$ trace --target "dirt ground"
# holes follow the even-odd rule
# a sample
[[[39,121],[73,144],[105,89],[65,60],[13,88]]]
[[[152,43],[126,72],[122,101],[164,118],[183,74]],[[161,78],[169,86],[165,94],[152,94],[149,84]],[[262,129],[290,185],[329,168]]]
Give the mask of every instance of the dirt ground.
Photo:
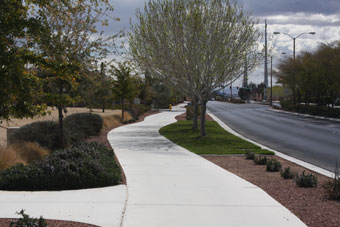
[[[49,108],[50,114],[48,113],[44,116],[39,116],[32,118],[28,118],[18,119],[14,118],[9,121],[5,121],[0,124],[0,146],[5,146],[7,143],[7,132],[6,128],[9,127],[20,127],[33,122],[37,121],[41,121],[50,120],[57,121],[58,119],[58,112],[56,108],[52,109],[53,108]],[[121,110],[106,110],[103,114],[101,109],[92,109],[92,111],[89,110],[91,109],[83,108],[74,108],[70,107],[68,108],[67,109],[67,113],[64,113],[64,116],[67,116],[76,113],[90,112],[98,114],[102,116],[113,115],[119,115],[121,114]]]

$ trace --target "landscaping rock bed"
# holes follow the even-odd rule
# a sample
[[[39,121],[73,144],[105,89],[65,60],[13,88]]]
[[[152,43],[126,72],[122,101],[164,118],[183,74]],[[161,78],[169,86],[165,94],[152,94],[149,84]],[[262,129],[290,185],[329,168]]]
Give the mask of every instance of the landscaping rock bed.
[[[292,179],[284,179],[280,176],[280,172],[266,172],[266,167],[262,165],[255,165],[252,160],[247,160],[243,157],[230,155],[231,156],[209,156],[203,156],[204,158],[254,184],[261,188],[271,196],[287,208],[304,222],[308,227],[318,227],[323,226],[332,227],[336,227],[340,226],[340,201],[327,200],[323,185],[331,179],[316,173],[318,185],[316,188],[299,188]],[[293,172],[297,172],[300,174],[304,171],[310,173],[311,171],[274,155],[274,158],[281,162],[283,167],[290,167]]]

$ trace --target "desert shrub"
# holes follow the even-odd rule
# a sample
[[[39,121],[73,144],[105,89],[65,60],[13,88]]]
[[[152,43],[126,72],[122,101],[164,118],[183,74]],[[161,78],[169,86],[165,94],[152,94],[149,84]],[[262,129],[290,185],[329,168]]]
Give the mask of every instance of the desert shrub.
[[[266,165],[267,161],[268,160],[266,156],[263,156],[259,155],[261,156],[256,156],[254,159],[254,163],[257,165]]]
[[[340,176],[339,171],[338,164],[337,162],[334,174],[334,178],[325,183],[323,186],[325,189],[326,193],[326,197],[332,200],[340,200]]]
[[[254,152],[247,150],[245,154],[246,159],[249,160],[254,160],[255,156],[255,152]]]
[[[39,145],[38,143],[34,142],[25,142],[18,144],[18,143],[10,145],[13,149],[24,161],[29,163],[30,162],[37,160],[42,160],[45,156],[49,154],[49,151],[45,148]]]
[[[326,193],[327,198],[328,198],[332,200],[340,200],[340,179],[339,177],[328,181],[324,186]]]
[[[24,164],[26,163],[20,155],[10,146],[11,147],[4,148],[6,147],[0,147],[0,170],[3,170],[15,165],[20,164]]]
[[[292,179],[294,178],[294,174],[291,170],[290,167],[286,167],[288,168],[284,168],[283,171],[282,169],[280,173],[282,178],[287,179]]]
[[[317,176],[311,173],[307,174],[306,175],[304,170],[303,173],[301,175],[297,174],[296,174],[294,178],[296,185],[300,187],[309,188],[316,187],[317,185]]]
[[[133,104],[132,106],[131,113],[134,118],[136,118],[143,114],[151,109],[152,108],[142,104]]]
[[[271,159],[267,161],[266,164],[266,171],[269,172],[276,172],[280,171],[280,170],[282,166],[280,162],[278,160],[274,159]]]
[[[103,120],[101,116],[97,114],[87,113],[78,113],[67,116],[64,120],[65,138],[67,142],[68,143],[73,144],[85,139],[91,136],[97,136],[101,133],[100,132],[103,127]]]
[[[47,225],[45,219],[42,217],[38,218],[40,219],[33,218],[28,215],[24,213],[24,210],[22,210],[16,214],[23,216],[17,220],[10,223],[10,227],[46,227]]]
[[[121,174],[120,169],[114,159],[114,154],[112,150],[108,150],[104,145],[95,142],[91,143],[84,143],[73,146],[63,150],[58,150],[52,153],[42,160],[33,162],[25,166],[20,164],[0,172],[0,189],[5,190],[27,190],[31,191],[40,190],[62,190],[77,189],[101,187],[115,185],[121,182]]]
[[[32,142],[36,142],[42,146],[50,150],[52,150],[60,148],[58,142],[58,125],[56,122],[52,121],[38,121],[21,127],[12,133],[9,139],[10,144],[11,143]]]

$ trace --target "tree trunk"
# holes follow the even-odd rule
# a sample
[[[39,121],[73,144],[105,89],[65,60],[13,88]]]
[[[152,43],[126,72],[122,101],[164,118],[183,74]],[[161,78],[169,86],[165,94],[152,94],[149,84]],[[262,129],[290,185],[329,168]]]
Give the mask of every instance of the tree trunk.
[[[207,101],[203,101],[201,104],[201,111],[200,126],[200,133],[201,137],[206,136],[206,127],[205,122],[206,124],[205,120],[206,110],[206,105]]]
[[[121,101],[122,105],[122,112],[121,115],[122,113],[121,119],[122,117],[122,123],[124,120],[124,115],[125,107],[124,103],[124,99],[123,97]]]
[[[194,131],[198,129],[198,100],[195,98],[194,97],[192,104],[193,102],[193,121],[192,130]]]
[[[60,106],[57,107],[58,111],[58,120],[59,118],[58,127],[59,125],[58,129],[59,143],[60,148],[64,149],[65,147],[64,135],[63,128],[63,108]]]
[[[102,111],[104,114],[105,110],[105,99],[103,97],[102,102]]]

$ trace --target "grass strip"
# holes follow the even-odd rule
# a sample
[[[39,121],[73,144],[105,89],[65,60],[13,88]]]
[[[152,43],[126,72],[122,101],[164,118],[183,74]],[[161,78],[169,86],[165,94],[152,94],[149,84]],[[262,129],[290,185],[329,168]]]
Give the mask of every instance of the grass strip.
[[[246,141],[224,130],[217,122],[213,121],[206,121],[206,136],[201,138],[199,130],[195,131],[192,130],[192,121],[186,120],[182,120],[166,126],[160,129],[160,134],[177,144],[197,154],[214,154],[218,155],[229,154],[243,154],[247,151],[252,151],[258,154],[271,154],[269,155],[275,154],[270,151],[262,149],[260,147]]]

